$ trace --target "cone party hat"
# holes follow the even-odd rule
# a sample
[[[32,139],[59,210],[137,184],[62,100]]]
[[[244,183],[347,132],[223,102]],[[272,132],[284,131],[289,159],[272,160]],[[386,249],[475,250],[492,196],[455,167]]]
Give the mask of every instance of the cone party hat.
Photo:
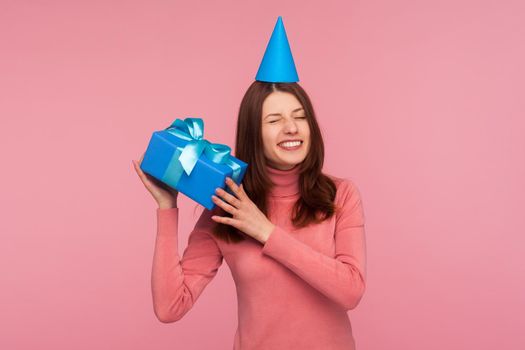
[[[272,34],[255,78],[255,80],[265,82],[298,82],[299,80],[294,61],[284,26],[281,15],[279,16],[276,23]]]

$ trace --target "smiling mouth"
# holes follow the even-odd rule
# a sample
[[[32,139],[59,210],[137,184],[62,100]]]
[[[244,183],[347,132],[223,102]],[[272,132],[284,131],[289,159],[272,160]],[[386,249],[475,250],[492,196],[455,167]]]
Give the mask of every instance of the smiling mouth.
[[[296,150],[300,148],[302,146],[303,142],[304,141],[289,141],[287,142],[283,142],[278,144],[278,145],[281,149],[288,150]]]

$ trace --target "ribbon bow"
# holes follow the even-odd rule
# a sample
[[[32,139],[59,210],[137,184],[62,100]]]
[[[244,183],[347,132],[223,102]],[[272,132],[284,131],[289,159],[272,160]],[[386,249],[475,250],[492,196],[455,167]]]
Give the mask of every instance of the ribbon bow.
[[[215,143],[211,143],[203,138],[204,130],[204,124],[202,118],[185,118],[184,121],[178,118],[165,130],[180,139],[190,141],[183,147],[177,147],[172,157],[164,175],[163,180],[175,187],[178,183],[184,171],[189,177],[202,153],[213,162],[219,164],[224,164],[233,169],[232,178],[237,184],[241,170],[241,166],[233,161],[230,156],[231,148],[227,145]]]

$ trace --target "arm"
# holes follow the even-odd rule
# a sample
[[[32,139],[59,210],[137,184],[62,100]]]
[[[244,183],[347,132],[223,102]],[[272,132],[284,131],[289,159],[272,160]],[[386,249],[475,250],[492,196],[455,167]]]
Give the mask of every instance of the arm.
[[[220,250],[208,231],[209,227],[206,223],[211,221],[209,217],[209,212],[205,210],[188,238],[188,244],[181,260],[178,251],[178,208],[171,208],[163,209],[157,208],[157,233],[152,270],[151,283],[154,311],[158,319],[164,323],[174,322],[182,318],[192,307],[206,286],[216,274],[223,260]]]
[[[346,310],[350,310],[356,307],[364,294],[366,283],[366,246],[364,226],[364,214],[360,194],[356,186],[349,179],[340,184],[342,208],[340,213],[336,214],[335,239],[335,257],[329,257],[317,251],[310,246],[298,240],[280,227],[276,226],[263,246],[262,252],[270,256],[281,263],[295,273],[313,287],[332,300],[340,305]]]

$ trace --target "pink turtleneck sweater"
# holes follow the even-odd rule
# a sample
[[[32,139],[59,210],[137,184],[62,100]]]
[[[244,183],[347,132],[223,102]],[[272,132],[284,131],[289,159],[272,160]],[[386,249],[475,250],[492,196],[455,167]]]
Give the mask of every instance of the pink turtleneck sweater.
[[[271,179],[276,185],[269,195],[269,219],[276,227],[264,244],[246,235],[246,240],[239,243],[227,243],[216,238],[210,231],[215,222],[211,218],[211,212],[205,209],[190,234],[187,246],[181,258],[179,254],[178,235],[178,208],[157,209],[157,233],[152,272],[152,289],[155,314],[162,323],[174,322],[182,318],[192,307],[208,284],[216,274],[224,259],[230,269],[236,286],[238,305],[238,326],[233,342],[233,349],[240,350],[263,349],[267,350],[278,349],[352,350],[356,348],[351,325],[347,311],[356,307],[364,294],[366,282],[366,251],[363,207],[358,189],[352,180],[330,176],[337,185],[336,205],[342,210],[324,222],[297,229],[291,225],[291,211],[294,203],[299,197],[298,166],[285,171],[267,167]]]

